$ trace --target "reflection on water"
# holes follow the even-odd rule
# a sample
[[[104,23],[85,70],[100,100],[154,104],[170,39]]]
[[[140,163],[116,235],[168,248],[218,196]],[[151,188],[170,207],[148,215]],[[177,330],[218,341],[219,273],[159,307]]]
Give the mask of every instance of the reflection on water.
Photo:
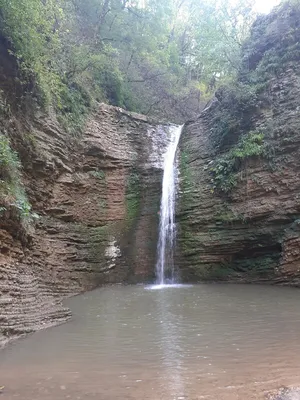
[[[162,355],[161,357],[163,369],[163,376],[168,387],[168,391],[172,398],[181,397],[184,395],[184,383],[182,378],[183,366],[183,354],[184,350],[182,344],[182,332],[180,332],[182,325],[182,316],[173,312],[171,304],[170,304],[166,290],[160,290],[157,295],[157,317],[159,320],[159,329],[158,334],[162,340],[160,347],[161,347]],[[167,286],[168,289],[179,289],[175,285],[173,286]]]
[[[294,289],[259,286],[219,285],[199,285],[195,286],[169,287],[159,290],[145,290],[143,286],[115,287],[103,288],[68,301],[74,316],[70,323],[35,334],[8,347],[0,353],[0,385],[5,385],[6,389],[0,398],[4,400],[20,399],[31,400],[95,399],[100,400],[164,400],[187,399],[240,400],[263,399],[266,393],[281,386],[300,384],[300,320],[299,291]]]

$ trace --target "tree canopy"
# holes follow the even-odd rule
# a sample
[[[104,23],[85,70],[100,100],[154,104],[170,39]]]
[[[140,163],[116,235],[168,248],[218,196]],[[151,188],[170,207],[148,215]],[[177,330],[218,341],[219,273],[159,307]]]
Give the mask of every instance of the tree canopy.
[[[220,83],[233,77],[238,72],[240,61],[240,48],[248,33],[255,16],[250,0],[236,0],[230,2],[223,0],[117,0],[0,0],[0,33],[10,42],[10,50],[17,59],[24,79],[33,81],[33,94],[42,107],[54,107],[71,128],[76,130],[93,101],[104,101],[132,110],[180,121],[195,115],[210,95]]]

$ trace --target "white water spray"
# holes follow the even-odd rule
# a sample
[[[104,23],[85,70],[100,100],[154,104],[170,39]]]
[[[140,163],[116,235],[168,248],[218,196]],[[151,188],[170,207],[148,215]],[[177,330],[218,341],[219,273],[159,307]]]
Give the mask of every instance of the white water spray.
[[[175,212],[176,190],[177,173],[176,156],[176,152],[181,134],[183,126],[170,126],[169,131],[170,132],[171,140],[165,155],[161,203],[160,210],[159,241],[158,239],[156,272],[157,282],[158,285],[163,285],[167,282],[172,284],[175,283],[174,256],[176,237]]]

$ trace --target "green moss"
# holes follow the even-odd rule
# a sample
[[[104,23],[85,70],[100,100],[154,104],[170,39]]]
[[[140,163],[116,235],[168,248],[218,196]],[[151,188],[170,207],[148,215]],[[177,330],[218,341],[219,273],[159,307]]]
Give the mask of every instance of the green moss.
[[[186,151],[182,150],[180,153],[179,165],[180,177],[179,183],[180,187],[179,208],[179,212],[183,211],[186,214],[180,216],[180,236],[182,239],[180,245],[182,252],[188,252],[192,245],[190,242],[195,238],[191,235],[189,235],[189,228],[187,215],[186,210],[188,210],[190,205],[194,203],[195,199],[193,191],[193,179],[191,171],[189,164],[189,155]]]
[[[88,255],[90,261],[92,261],[95,268],[98,268],[98,263],[104,260],[104,249],[106,248],[109,237],[111,233],[111,225],[107,225],[94,227],[87,226],[83,224],[78,223],[74,225],[74,231],[84,238],[87,242],[86,248]]]
[[[194,278],[192,279],[197,279],[203,281],[225,281],[235,277],[236,276],[236,272],[229,266],[221,264],[217,265],[213,264],[202,264],[204,265],[192,267],[192,273],[194,273]]]
[[[180,152],[180,162],[179,166],[180,174],[180,188],[182,192],[182,196],[181,197],[183,202],[188,201],[191,197],[191,190],[193,186],[193,182],[191,172],[189,165],[189,156],[187,152],[183,150],[183,151]]]
[[[217,280],[215,281],[238,280],[248,281],[267,278],[269,279],[275,275],[276,268],[279,260],[278,255],[262,255],[261,257],[257,257],[253,259],[237,259],[227,263],[213,264],[200,264],[190,265],[189,270],[190,278],[194,280],[210,281]]]
[[[103,249],[106,245],[107,239],[109,235],[109,229],[107,225],[104,226],[92,228],[89,227],[87,232],[88,242],[89,248],[88,246],[90,257],[93,259],[99,260],[103,259]]]
[[[101,180],[105,180],[106,174],[105,176],[105,172],[104,170],[100,170],[98,169],[94,171],[90,171],[90,175],[91,175],[95,178]]]
[[[266,276],[269,278],[275,274],[275,268],[277,267],[279,259],[279,254],[270,254],[268,255],[263,255],[259,257],[243,259],[238,259],[233,261],[229,266],[239,273],[242,273],[246,277],[248,276],[250,279],[254,277],[262,277]]]
[[[137,171],[133,170],[129,175],[127,179],[126,190],[126,220],[130,223],[134,222],[133,221],[137,216],[140,208],[141,194],[141,188],[140,177]]]
[[[232,211],[227,209],[222,209],[224,210],[218,210],[220,211],[216,213],[215,220],[218,221],[225,223],[232,223],[237,220],[237,217]]]

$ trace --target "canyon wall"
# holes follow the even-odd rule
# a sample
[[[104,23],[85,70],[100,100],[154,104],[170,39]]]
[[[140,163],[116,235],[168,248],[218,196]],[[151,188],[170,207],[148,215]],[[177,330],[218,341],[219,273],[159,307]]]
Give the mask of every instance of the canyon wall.
[[[243,48],[243,64],[237,80],[228,87],[222,87],[197,120],[187,123],[181,141],[181,190],[178,209],[179,233],[179,253],[182,276],[188,280],[220,280],[285,283],[299,286],[300,280],[300,78],[300,46],[299,9],[287,4],[269,15],[260,17],[254,24],[250,38]]]
[[[168,142],[168,126],[162,126],[141,115],[127,112],[119,108],[100,104],[88,121],[84,134],[77,138],[71,137],[59,125],[54,115],[36,117],[31,121],[11,113],[2,125],[22,163],[22,180],[35,217],[30,223],[23,223],[13,207],[6,206],[1,210],[0,231],[0,344],[13,337],[64,321],[70,316],[70,312],[61,305],[62,298],[91,289],[105,283],[142,282],[153,279],[156,251],[158,216],[161,188],[163,153]]]

